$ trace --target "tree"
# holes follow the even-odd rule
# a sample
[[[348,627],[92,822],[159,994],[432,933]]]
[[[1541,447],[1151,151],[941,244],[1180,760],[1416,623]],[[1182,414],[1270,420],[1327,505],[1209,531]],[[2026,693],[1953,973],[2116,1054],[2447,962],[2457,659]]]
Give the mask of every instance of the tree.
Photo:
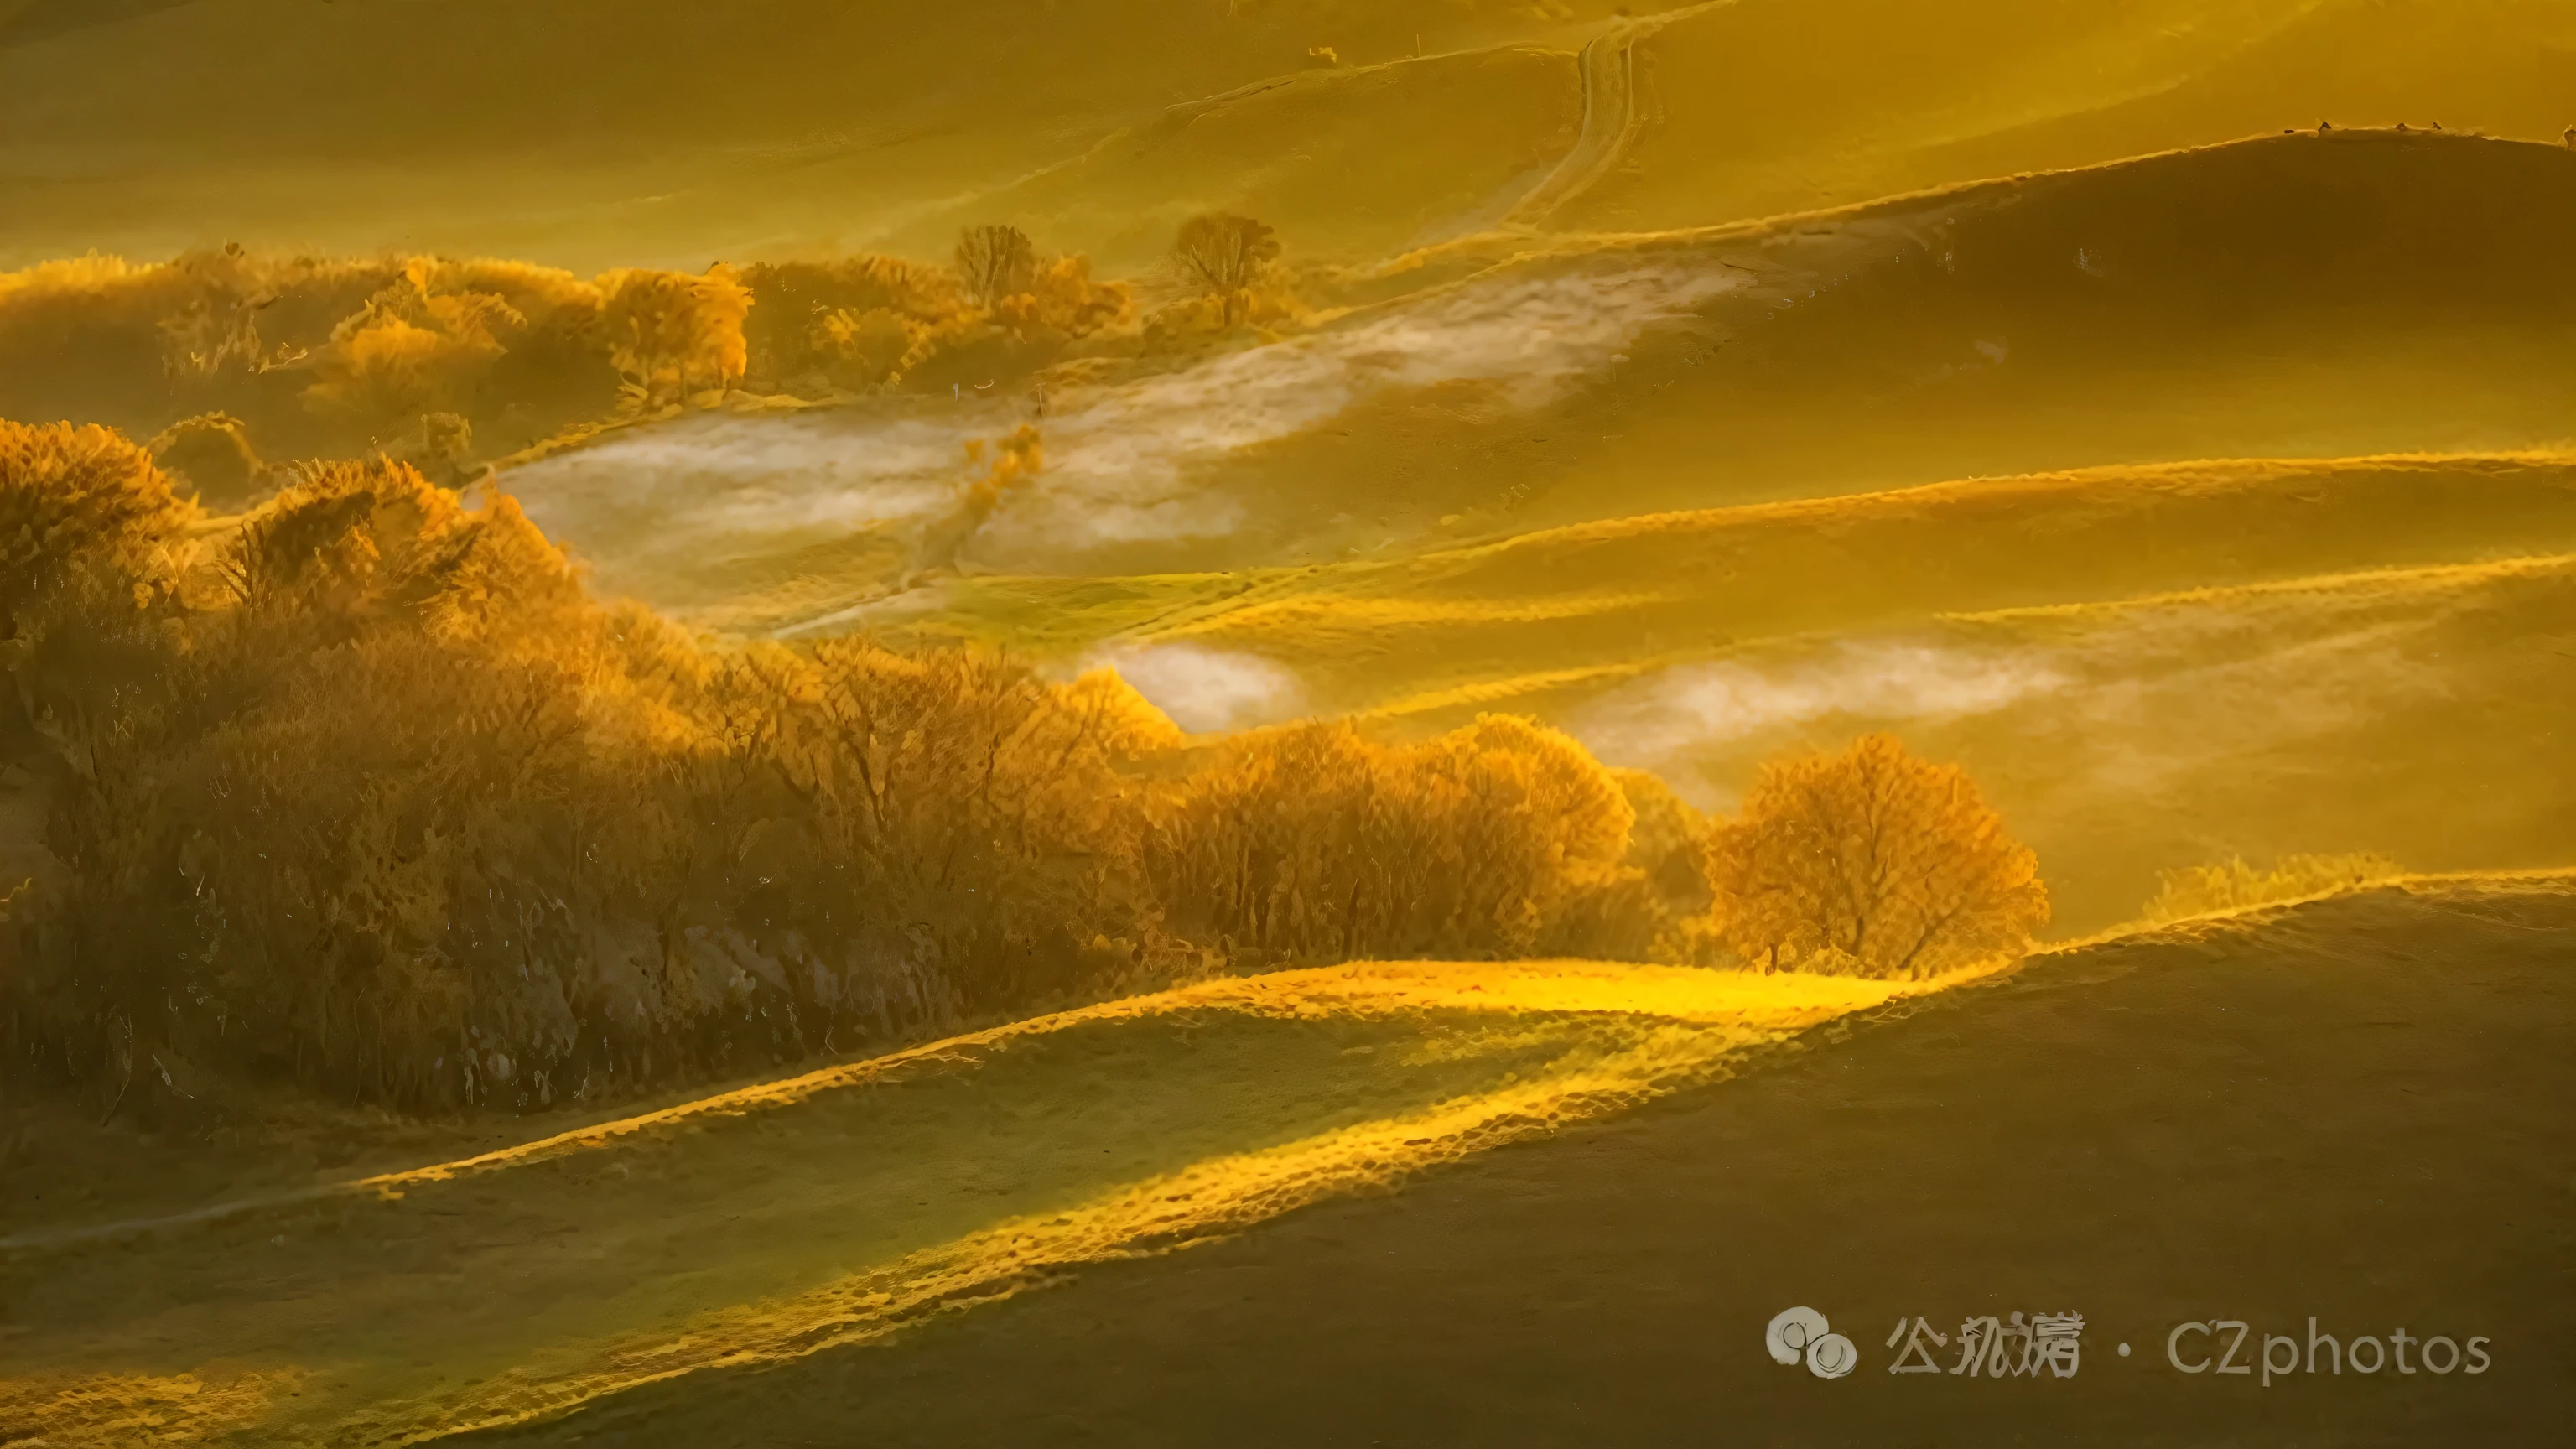
[[[169,480],[146,452],[104,427],[61,424],[39,427],[0,421],[0,641],[10,640],[32,621],[25,616],[83,574],[103,577],[107,593],[129,592],[159,570],[168,546],[196,512],[173,494]]]
[[[409,428],[423,413],[464,409],[512,342],[526,329],[528,319],[497,293],[441,290],[433,263],[416,259],[359,310],[336,325],[315,364],[317,381],[305,391],[309,403],[362,418],[380,439]]]
[[[1718,929],[1731,951],[1768,969],[1785,957],[1849,958],[1864,975],[1912,978],[2023,950],[2050,910],[2032,851],[2010,836],[1963,769],[1921,761],[1890,736],[1875,733],[1837,754],[1813,754],[1767,764],[1739,813],[1712,826],[1706,858]]]
[[[1184,274],[1221,301],[1229,326],[1247,291],[1280,255],[1281,247],[1271,227],[1251,218],[1226,214],[1205,214],[1184,222],[1177,235],[1172,256]]]
[[[650,402],[670,401],[696,390],[730,388],[740,380],[748,363],[744,329],[753,294],[721,263],[702,275],[630,269],[604,274],[597,284],[602,297],[598,319],[611,363]]]
[[[1031,239],[1017,228],[1008,225],[990,224],[964,229],[955,252],[956,268],[972,300],[988,309],[1002,299],[1030,291],[1037,272],[1037,261]]]
[[[145,445],[157,464],[194,485],[205,499],[234,506],[249,500],[264,471],[249,440],[247,426],[239,419],[219,411],[186,418],[165,430]]]

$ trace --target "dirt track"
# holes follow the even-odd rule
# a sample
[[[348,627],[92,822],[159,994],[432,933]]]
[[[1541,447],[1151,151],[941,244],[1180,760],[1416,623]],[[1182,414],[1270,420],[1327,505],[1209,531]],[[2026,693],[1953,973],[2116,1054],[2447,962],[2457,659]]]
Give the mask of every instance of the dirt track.
[[[2576,1416],[2576,1202],[2576,891],[2561,887],[2413,896],[2388,891],[2300,908],[2269,924],[2075,954],[1627,1120],[1443,1169],[1398,1195],[1326,1204],[1217,1245],[1086,1272],[1070,1285],[940,1320],[888,1345],[831,1351],[763,1371],[691,1375],[492,1442],[633,1446],[948,1445],[2411,1444],[2552,1442]],[[2083,1366],[2073,1379],[1890,1376],[1885,1337],[1903,1314],[1953,1336],[1971,1314],[2071,1310],[2086,1314]],[[2166,1362],[2167,1333],[2185,1320],[2253,1324],[2241,1362],[2256,1361],[2264,1333],[2303,1334],[2308,1316],[2342,1339],[2407,1330],[2413,1375],[2184,1376]],[[1793,1303],[1815,1306],[1860,1346],[1860,1370],[1832,1383],[1764,1356],[1764,1322]],[[2489,1338],[2487,1373],[2423,1373],[2413,1343],[2433,1335]]]

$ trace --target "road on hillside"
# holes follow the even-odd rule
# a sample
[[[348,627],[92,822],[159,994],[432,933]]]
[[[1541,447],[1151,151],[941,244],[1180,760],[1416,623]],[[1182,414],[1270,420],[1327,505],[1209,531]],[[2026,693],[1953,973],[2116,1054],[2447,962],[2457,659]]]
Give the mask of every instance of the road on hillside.
[[[1646,121],[1635,83],[1635,45],[1681,15],[1710,7],[1694,6],[1685,11],[1639,19],[1618,19],[1582,47],[1576,59],[1582,83],[1583,107],[1580,131],[1566,155],[1505,214],[1506,224],[1541,226],[1559,209],[1606,177],[1632,147]]]
[[[1431,1446],[2544,1444],[2576,1422],[2576,1037],[2576,887],[2355,896],[2189,939],[2138,940],[2060,958],[1616,1123],[1473,1159],[1395,1195],[1316,1206],[1223,1243],[1085,1272],[1064,1286],[939,1319],[885,1345],[836,1349],[766,1369],[692,1375],[480,1443],[709,1448],[794,1445]],[[1952,1375],[1964,1322],[2019,1313],[2083,1316],[2074,1375]],[[1833,1380],[1770,1359],[1764,1326],[1792,1305],[1817,1309],[1858,1348],[1858,1371]],[[1892,1374],[1891,1328],[1917,1319],[1947,1339],[1930,1374]],[[2305,1353],[2309,1321],[2357,1356],[2344,1372],[2262,1372]],[[2356,1370],[2403,1331],[2409,1372]],[[2480,1358],[2440,1359],[2477,1337]]]

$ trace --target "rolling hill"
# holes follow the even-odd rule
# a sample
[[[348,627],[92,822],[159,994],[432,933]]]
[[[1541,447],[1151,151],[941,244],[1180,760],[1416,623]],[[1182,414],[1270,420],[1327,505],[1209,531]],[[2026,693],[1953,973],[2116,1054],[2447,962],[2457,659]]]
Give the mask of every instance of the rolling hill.
[[[2153,0],[2078,9],[2023,0],[1928,8],[1880,0],[1746,0],[1681,6],[1256,0],[1144,11],[1121,0],[1030,0],[942,11],[782,0],[724,6],[395,1],[204,0],[89,6],[24,0],[0,10],[0,126],[23,140],[4,181],[0,266],[98,248],[152,256],[233,239],[255,246],[512,254],[576,268],[710,261],[868,245],[917,254],[944,253],[959,220],[1014,220],[1048,242],[1129,269],[1160,252],[1159,220],[1209,206],[1260,210],[1309,255],[1354,264],[1495,222],[1536,229],[1640,231],[1748,220],[1992,176],[2084,165],[2332,120],[2554,138],[2576,62],[2576,24],[2547,0]]]
[[[2504,1443],[2544,1440],[2576,1405],[2549,1349],[2576,1331],[2576,1304],[2538,1287],[2567,1269],[2563,1203],[2576,1148],[2566,1112],[2576,900],[2563,878],[2376,891],[2220,923],[2198,923],[2038,959],[2019,972],[1663,1102],[1630,1119],[1517,1145],[1426,1174],[1401,1193],[1322,1203],[1217,1244],[1086,1270],[1069,1284],[855,1346],[658,1383],[557,1422],[468,1442],[720,1449],[858,1432],[878,1442],[1019,1444],[1670,1443],[1721,1431],[1731,1442],[1913,1443],[1925,1432],[2027,1442],[2401,1444],[2470,1435]],[[2267,1334],[2303,1343],[2311,1321],[2343,1348],[2360,1336],[2485,1337],[2493,1360],[2482,1376],[2425,1371],[2218,1378],[2183,1336],[2174,1369],[2164,1349],[2177,1323],[2250,1322],[2238,1363],[2259,1364]],[[2009,1383],[1890,1376],[1889,1325],[1921,1315],[1952,1344],[1968,1315],[2080,1312],[2082,1351],[2073,1377]],[[1859,1371],[1837,1384],[1773,1363],[1761,1348],[1766,1320],[1803,1303],[1859,1346]]]
[[[940,515],[965,472],[964,445],[1040,421],[1050,464],[1044,485],[1009,499],[962,555],[983,571],[1096,577],[1301,563],[1585,520],[2100,465],[2548,448],[2568,441],[2576,371],[2560,338],[2576,320],[2576,281],[2548,250],[2549,217],[2576,225],[2576,153],[2542,146],[2385,134],[2263,140],[1737,228],[1547,244],[1452,242],[1390,274],[1399,291],[1277,342],[1165,370],[1050,385],[1043,419],[1029,396],[903,398],[801,417],[702,415],[513,469],[508,480],[544,525],[593,559],[603,586],[692,612],[739,603],[708,621],[775,629],[881,593],[882,576],[798,555],[876,525],[913,528]]]
[[[2082,933],[2128,919],[2160,871],[2229,856],[2378,849],[2427,869],[2549,865],[2576,839],[2576,799],[2548,768],[2576,711],[2576,564],[2566,552],[2567,525],[2510,509],[2481,532],[2488,488],[2563,500],[2563,464],[2536,460],[2387,460],[2110,470],[1586,525],[1385,565],[1125,581],[982,578],[949,585],[942,613],[885,617],[883,626],[951,629],[1086,660],[1109,660],[1185,724],[1204,729],[1272,723],[1310,711],[1359,713],[1399,731],[1449,726],[1485,709],[1532,713],[1570,729],[1608,763],[1658,770],[1703,808],[1724,808],[1762,760],[1880,728],[1969,768],[2048,865],[2060,931]]]
[[[2031,0],[1929,8],[1888,0],[1746,0],[1681,11],[1636,44],[1635,71],[1646,123],[1621,164],[1551,220],[1568,227],[1631,231],[1697,224],[1729,216],[1763,216],[1845,205],[1962,180],[2055,169],[2317,125],[2432,128],[2551,139],[2576,116],[2564,113],[2576,65],[2576,17],[2546,0],[2261,0],[2260,4],[2178,0],[2072,7]]]
[[[712,414],[636,429],[508,471],[533,516],[590,561],[596,582],[726,632],[982,639],[1063,667],[1108,660],[1195,730],[1353,712],[1404,730],[1455,724],[1483,708],[1534,712],[1719,808],[1767,755],[1883,726],[1969,763],[2048,860],[2065,931],[2124,920],[2161,870],[2228,854],[2385,848],[2426,869],[2550,864],[2576,839],[2569,799],[2511,762],[2560,748],[2570,430],[2576,411],[2576,285],[2533,218],[2576,220],[2576,154],[2461,136],[2340,132],[2259,139],[1733,227],[1546,242],[1491,235],[1435,245],[1350,286],[1375,293],[1303,334],[1165,369],[1066,381],[1047,397],[1045,473],[971,532],[950,571],[923,572],[924,546],[953,511],[965,444],[1032,419],[1029,399],[903,399],[792,416]]]
[[[1522,712],[1720,812],[1768,760],[1882,729],[1968,774],[2040,859],[2060,944],[1979,978],[1909,983],[1600,962],[1369,962],[1226,976],[1038,1016],[629,1114],[407,1123],[240,1093],[223,1142],[171,1142],[46,1101],[0,1103],[0,1446],[501,1444],[1588,1443],[1903,1442],[1933,1421],[1998,1442],[2536,1442],[2568,1421],[2569,952],[2576,930],[2576,345],[2576,11],[2561,0],[1631,0],[1012,0],[924,9],[883,0],[0,0],[0,264],[247,243],[260,256],[500,255],[583,270],[885,253],[943,259],[965,225],[1005,221],[1166,303],[1174,228],[1211,207],[1264,218],[1286,243],[1275,326],[1181,338],[1122,322],[1036,376],[955,374],[821,400],[710,390],[549,434],[612,403],[607,299],[477,377],[496,420],[553,348],[587,348],[589,392],[440,469],[488,475],[612,594],[729,644],[853,633],[1000,647],[1051,679],[1107,665],[1199,740],[1322,716],[1394,739]],[[230,318],[292,435],[309,352],[269,367],[251,287],[78,344],[79,283],[15,312],[0,415],[97,412],[141,438],[213,404],[174,347]],[[2164,1333],[2226,1316],[2287,1333],[2314,1315],[2332,1331],[2486,1334],[2493,1374],[2264,1383],[2170,1374]],[[2089,1315],[2081,1379],[2005,1386],[1885,1376],[1890,1318],[2073,1308]],[[2362,850],[2445,875],[2228,918],[2128,930],[2163,869]],[[752,320],[923,344],[873,261]],[[1758,1357],[1761,1324],[1793,1302],[1824,1308],[1865,1359],[1839,1387]],[[45,846],[55,801],[0,775],[0,897]],[[319,339],[400,269],[386,260],[265,314]],[[383,345],[424,347],[464,304],[419,282]],[[742,867],[767,819],[690,869]]]
[[[923,1313],[1009,1294],[1077,1265],[1257,1221],[1319,1197],[1380,1186],[1435,1162],[1602,1114],[1729,1071],[1750,1050],[1852,1012],[1881,1009],[1940,986],[1557,961],[1551,964],[1379,963],[1223,979],[1038,1018],[408,1170],[307,1177],[190,1205],[175,1217],[110,1218],[57,1187],[53,1203],[11,1197],[0,1255],[14,1335],[0,1381],[0,1443],[124,1447],[137,1432],[271,1446],[407,1443],[563,1412],[592,1398],[701,1368],[874,1338]],[[126,1143],[125,1152],[187,1170],[193,1146]]]

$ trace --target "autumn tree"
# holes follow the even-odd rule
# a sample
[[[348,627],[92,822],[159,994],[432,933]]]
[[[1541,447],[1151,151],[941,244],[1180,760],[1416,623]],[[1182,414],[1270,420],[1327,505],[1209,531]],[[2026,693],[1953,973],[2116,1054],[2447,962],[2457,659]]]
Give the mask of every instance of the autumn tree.
[[[262,475],[262,465],[250,442],[244,422],[228,414],[215,411],[183,419],[152,439],[145,447],[159,465],[198,488],[202,500],[220,503],[245,502]]]
[[[1228,214],[1205,214],[1186,221],[1178,231],[1172,255],[1181,272],[1209,295],[1219,299],[1227,324],[1231,326],[1248,292],[1280,254],[1280,245],[1271,227],[1255,219]]]
[[[1266,953],[1310,959],[1399,954],[1524,957],[1542,948],[1582,950],[1560,927],[1635,877],[1624,864],[1635,814],[1615,780],[1572,738],[1523,718],[1481,715],[1472,725],[1414,745],[1373,742],[1347,723],[1306,723],[1245,736],[1197,769],[1159,801],[1151,862],[1160,900],[1199,928]]]
[[[1784,961],[1849,962],[1845,968],[1880,977],[1915,978],[2022,950],[2049,914],[2049,901],[2032,852],[2009,834],[1962,769],[1913,757],[1893,737],[1874,733],[1840,753],[1807,755],[1767,764],[1737,814],[1712,826],[1705,858],[1717,926],[1729,949],[1767,969]]]
[[[992,319],[1027,338],[1054,334],[1066,339],[1084,337],[1127,321],[1132,312],[1133,298],[1127,283],[1093,279],[1089,259],[1079,256],[1057,257],[1037,267],[1023,291],[1000,300],[992,309]]]
[[[315,362],[316,381],[305,392],[310,405],[357,416],[381,438],[409,427],[425,412],[462,409],[528,321],[498,293],[441,287],[431,262],[416,259],[359,310],[337,324]]]
[[[110,430],[93,426],[0,424],[0,642],[11,639],[30,621],[23,617],[50,593],[84,574],[104,574],[112,591],[128,587],[150,571],[164,544],[194,512],[172,493],[168,479],[145,452]]]
[[[702,274],[625,269],[600,277],[599,324],[611,363],[644,402],[665,402],[694,391],[734,387],[744,375],[748,359],[745,325],[753,295],[729,268],[719,265]]]
[[[1031,239],[1015,227],[992,223],[964,229],[955,251],[955,265],[969,295],[977,305],[990,308],[1002,299],[1030,291],[1039,267]]]

